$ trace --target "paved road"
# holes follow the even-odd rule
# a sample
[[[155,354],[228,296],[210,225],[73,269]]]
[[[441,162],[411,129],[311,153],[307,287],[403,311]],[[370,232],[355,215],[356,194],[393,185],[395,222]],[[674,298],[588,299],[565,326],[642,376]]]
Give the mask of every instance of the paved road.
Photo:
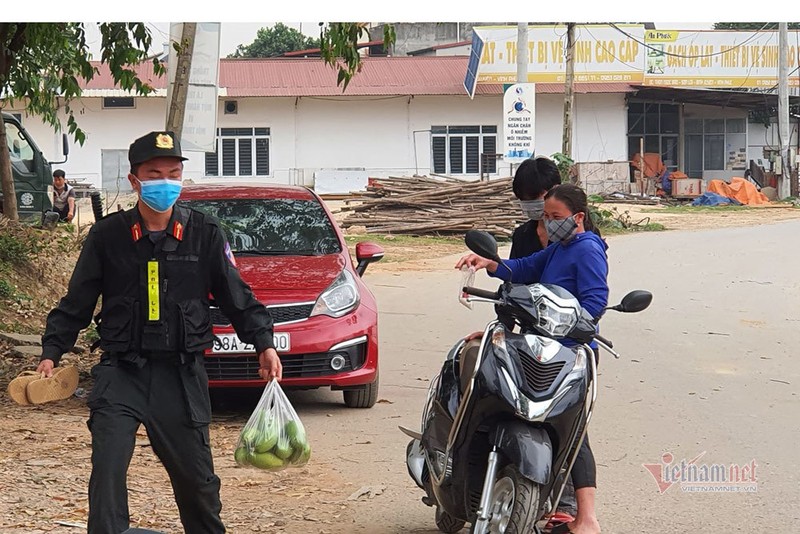
[[[619,300],[629,289],[650,289],[656,297],[650,310],[637,315],[608,315],[603,323],[603,333],[614,341],[623,358],[602,357],[598,408],[590,432],[599,467],[598,509],[604,533],[632,533],[800,531],[800,463],[796,447],[800,439],[800,361],[795,347],[800,320],[800,254],[797,249],[800,221],[748,228],[632,235],[609,238],[611,300]],[[345,487],[386,486],[384,493],[354,505],[354,523],[337,527],[336,532],[416,533],[435,532],[432,510],[420,502],[421,493],[407,476],[403,459],[407,439],[397,429],[398,423],[416,428],[430,377],[436,373],[447,350],[460,335],[483,327],[492,312],[487,306],[468,311],[454,300],[460,279],[449,257],[437,271],[366,275],[381,308],[381,399],[387,400],[368,411],[351,411],[341,407],[339,395],[329,392],[306,392],[292,395],[317,442],[318,459],[331,464]],[[701,493],[685,491],[678,483],[660,494],[655,480],[642,464],[660,464],[665,453],[673,454],[673,463],[703,454],[697,465],[756,463],[757,493]],[[495,284],[481,274],[477,284],[489,288]]]

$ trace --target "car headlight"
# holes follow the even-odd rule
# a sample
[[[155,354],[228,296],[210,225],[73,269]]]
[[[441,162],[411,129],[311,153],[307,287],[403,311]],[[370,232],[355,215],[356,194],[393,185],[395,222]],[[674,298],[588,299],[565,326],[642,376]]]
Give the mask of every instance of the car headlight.
[[[349,271],[345,269],[341,273],[327,289],[318,298],[310,316],[327,315],[331,317],[340,317],[347,314],[357,307],[360,301],[360,296],[356,282],[353,276]]]

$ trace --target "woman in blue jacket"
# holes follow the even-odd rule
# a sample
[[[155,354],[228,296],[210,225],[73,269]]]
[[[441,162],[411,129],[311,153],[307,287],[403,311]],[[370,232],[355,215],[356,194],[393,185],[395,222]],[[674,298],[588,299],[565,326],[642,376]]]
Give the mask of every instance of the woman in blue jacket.
[[[589,214],[587,196],[583,190],[573,184],[561,184],[552,189],[546,194],[543,220],[551,244],[545,249],[524,258],[505,260],[502,268],[494,261],[472,254],[463,257],[457,264],[457,268],[467,265],[478,269],[485,268],[490,276],[517,283],[543,283],[561,286],[575,296],[583,307],[596,319],[600,317],[607,305],[609,292],[607,283],[608,265],[605,242],[596,234]],[[577,504],[577,515],[574,521],[555,528],[552,533],[598,534],[601,530],[595,512],[596,466],[587,436],[582,445],[572,470],[572,474]],[[566,339],[562,341],[567,346],[575,344]]]

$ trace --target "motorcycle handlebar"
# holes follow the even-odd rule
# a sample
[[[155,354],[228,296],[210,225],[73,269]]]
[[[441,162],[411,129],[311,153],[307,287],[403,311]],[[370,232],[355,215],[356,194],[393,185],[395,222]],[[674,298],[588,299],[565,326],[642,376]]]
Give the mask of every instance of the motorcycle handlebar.
[[[610,348],[613,348],[613,343],[609,340],[605,338],[598,334],[596,334],[595,337],[596,339],[606,345]]]
[[[467,286],[461,288],[464,293],[478,297],[483,298],[494,300],[497,300],[498,296],[496,292],[481,289]]]

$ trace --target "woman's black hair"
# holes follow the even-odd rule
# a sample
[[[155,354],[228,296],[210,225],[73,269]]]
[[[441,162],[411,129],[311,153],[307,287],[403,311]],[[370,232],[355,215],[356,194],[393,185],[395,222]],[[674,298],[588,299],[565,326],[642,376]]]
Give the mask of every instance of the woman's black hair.
[[[528,200],[537,198],[554,186],[561,183],[561,179],[560,174],[556,165],[552,160],[546,157],[537,157],[524,160],[517,169],[514,176],[512,187],[515,196],[519,199]]]
[[[584,190],[578,186],[573,184],[561,184],[551,189],[546,195],[545,200],[552,197],[564,203],[573,214],[584,213],[584,230],[591,231],[601,237],[600,231],[595,225],[589,209],[587,196]]]

